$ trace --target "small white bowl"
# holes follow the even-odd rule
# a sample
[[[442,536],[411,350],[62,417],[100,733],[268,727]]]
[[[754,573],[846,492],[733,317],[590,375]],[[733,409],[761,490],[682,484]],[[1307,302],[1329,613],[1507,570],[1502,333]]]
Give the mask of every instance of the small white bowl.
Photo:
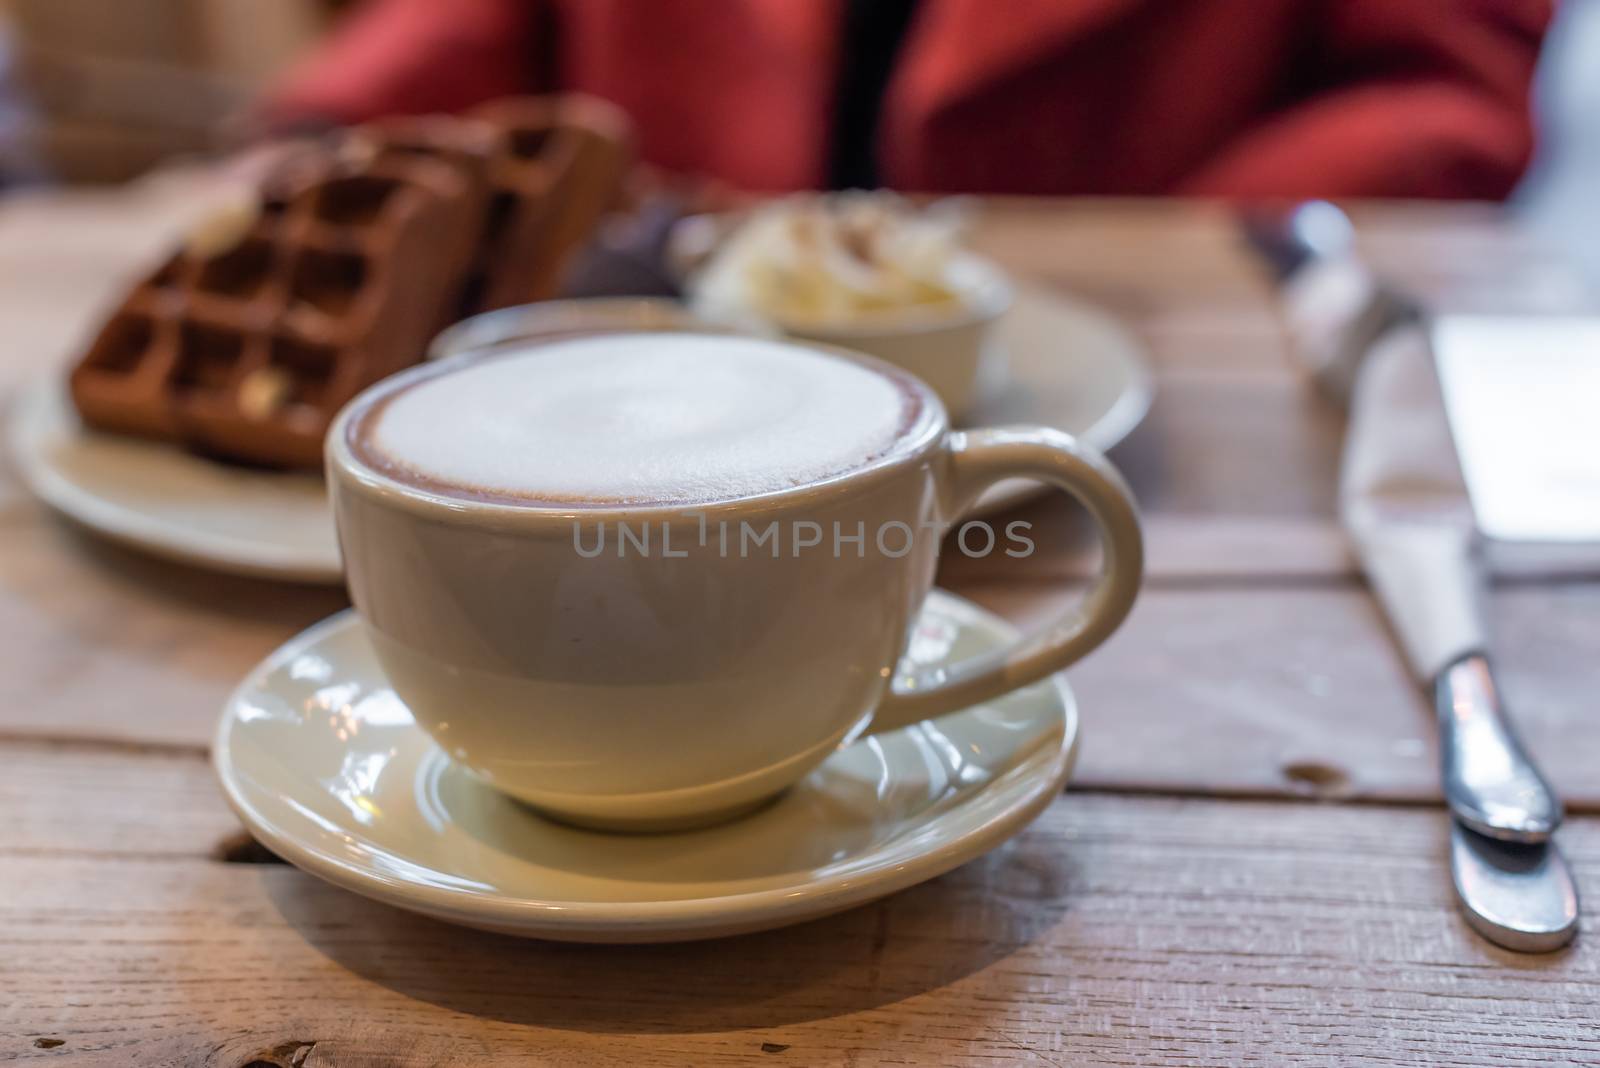
[[[874,356],[912,373],[927,382],[939,396],[953,419],[959,420],[978,398],[980,380],[988,384],[985,364],[993,358],[992,329],[1013,302],[1013,288],[1006,273],[989,259],[963,252],[951,264],[949,278],[961,299],[958,308],[923,306],[866,315],[851,323],[819,325],[770,321],[762,325],[783,336],[838,346]],[[689,304],[702,318],[715,319],[719,314],[692,293]]]

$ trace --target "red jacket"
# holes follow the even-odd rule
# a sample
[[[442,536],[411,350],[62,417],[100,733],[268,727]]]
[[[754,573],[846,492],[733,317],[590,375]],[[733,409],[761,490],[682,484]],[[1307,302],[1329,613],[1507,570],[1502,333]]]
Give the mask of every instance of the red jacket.
[[[884,184],[908,190],[1037,193],[1498,197],[1509,191],[1531,153],[1528,87],[1550,10],[1549,0],[921,0],[883,96],[876,151]],[[708,173],[750,190],[818,187],[826,176],[842,0],[367,0],[329,42],[291,75],[267,104],[270,118],[358,120],[384,113],[458,109],[496,95],[555,88],[583,90],[616,101],[638,121],[644,158],[671,170]]]

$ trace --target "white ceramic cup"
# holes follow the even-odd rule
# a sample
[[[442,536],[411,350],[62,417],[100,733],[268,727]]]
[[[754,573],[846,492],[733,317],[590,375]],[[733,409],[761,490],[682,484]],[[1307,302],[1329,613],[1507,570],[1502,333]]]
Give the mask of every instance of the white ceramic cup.
[[[495,349],[534,340],[592,333],[629,332],[722,332],[724,327],[697,318],[679,301],[662,297],[587,297],[550,300],[511,306],[470,316],[443,330],[429,345],[427,356],[431,361],[469,353],[485,354]]]
[[[1131,609],[1143,570],[1136,506],[1120,477],[1101,455],[1062,432],[1035,427],[954,432],[929,386],[872,359],[819,348],[817,359],[855,359],[915,393],[917,416],[888,454],[823,481],[707,505],[534,506],[432,492],[366,463],[351,439],[376,404],[421,379],[458,370],[473,354],[418,366],[374,386],[350,403],[331,427],[327,450],[329,481],[350,593],[394,690],[445,751],[492,785],[562,820],[617,829],[664,829],[714,822],[756,807],[796,782],[842,744],[982,702],[1061,670],[1104,641]],[[1085,504],[1102,536],[1104,571],[1081,605],[998,653],[913,673],[896,673],[913,623],[933,581],[940,538],[989,485],[1021,476],[1062,489]],[[776,524],[781,550],[750,541]],[[597,532],[610,527],[615,543],[592,557]],[[638,549],[641,529],[656,551]]]

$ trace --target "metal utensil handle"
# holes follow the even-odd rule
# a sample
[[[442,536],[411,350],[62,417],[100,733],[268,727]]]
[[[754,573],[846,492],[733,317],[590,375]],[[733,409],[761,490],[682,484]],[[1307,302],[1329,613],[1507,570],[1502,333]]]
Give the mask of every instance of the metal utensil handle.
[[[1562,807],[1553,789],[1523,749],[1505,716],[1498,689],[1486,656],[1475,651],[1451,663],[1439,673],[1434,689],[1440,732],[1442,788],[1456,818],[1477,832],[1500,840],[1525,843],[1545,841],[1562,820]]]
[[[1542,844],[1515,844],[1480,836],[1452,820],[1450,852],[1453,883],[1457,898],[1469,924],[1483,937],[1504,948],[1525,953],[1549,952],[1562,948],[1577,934],[1580,913],[1578,893],[1572,872],[1554,839]]]

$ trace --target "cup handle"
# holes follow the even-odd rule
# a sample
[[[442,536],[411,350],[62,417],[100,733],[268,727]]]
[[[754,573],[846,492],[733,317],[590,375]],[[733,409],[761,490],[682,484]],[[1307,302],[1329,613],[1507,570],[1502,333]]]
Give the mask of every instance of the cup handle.
[[[946,440],[951,514],[959,517],[971,509],[984,489],[1005,478],[1034,478],[1069,493],[1086,507],[1097,526],[1103,549],[1102,573],[1084,599],[1050,623],[1008,647],[952,664],[941,664],[894,678],[890,692],[875,711],[866,734],[891,730],[977,704],[1039,680],[1070,665],[1102,643],[1124,620],[1133,604],[1142,579],[1143,545],[1136,504],[1120,474],[1098,451],[1057,430],[1027,427],[952,432]]]

